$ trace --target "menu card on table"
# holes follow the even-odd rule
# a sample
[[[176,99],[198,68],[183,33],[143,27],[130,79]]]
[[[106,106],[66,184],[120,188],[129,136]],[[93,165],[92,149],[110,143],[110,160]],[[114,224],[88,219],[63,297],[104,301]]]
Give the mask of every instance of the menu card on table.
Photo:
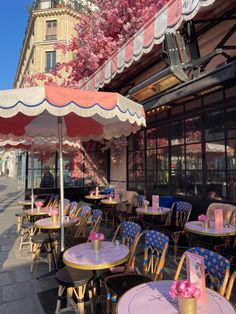
[[[196,283],[200,288],[201,290],[201,297],[198,299],[203,303],[205,303],[206,299],[206,293],[205,276],[205,272],[204,261],[203,257],[197,254],[186,252],[186,259],[187,277],[188,281],[192,283]]]
[[[152,209],[157,210],[159,207],[159,195],[152,195]]]
[[[215,229],[221,231],[223,228],[223,210],[221,209],[214,209],[215,225]]]

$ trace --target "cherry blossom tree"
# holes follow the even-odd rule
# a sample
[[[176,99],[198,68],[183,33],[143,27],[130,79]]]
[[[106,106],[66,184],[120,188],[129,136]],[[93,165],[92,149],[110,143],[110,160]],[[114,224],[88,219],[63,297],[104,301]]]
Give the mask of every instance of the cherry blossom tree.
[[[62,51],[65,55],[68,51],[74,55],[74,59],[68,62],[58,63],[54,69],[48,73],[39,73],[32,75],[25,76],[25,83],[29,86],[37,86],[42,80],[45,84],[67,86],[77,86],[79,81],[86,79],[94,72],[120,47],[130,38],[158,11],[169,1],[167,0],[99,0],[89,1],[90,5],[86,7],[83,1],[81,0],[83,5],[81,12],[80,22],[75,26],[76,36],[72,38],[69,44],[57,44],[55,48]]]

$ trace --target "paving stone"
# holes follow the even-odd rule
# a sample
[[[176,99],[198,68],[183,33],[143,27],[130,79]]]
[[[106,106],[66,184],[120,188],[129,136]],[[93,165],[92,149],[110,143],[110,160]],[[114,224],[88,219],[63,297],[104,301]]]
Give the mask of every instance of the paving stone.
[[[30,269],[29,267],[25,267],[23,268],[12,272],[16,282],[18,283],[20,282],[29,281],[33,279],[33,276],[31,272],[30,274]]]
[[[0,313],[7,314],[43,314],[44,312],[41,307],[39,302],[37,299],[37,297],[31,298],[30,299],[29,297],[22,300],[15,301],[7,303],[0,305]]]
[[[29,282],[23,282],[20,284],[13,284],[6,286],[2,287],[2,296],[3,302],[8,302],[16,300],[18,300],[32,296],[35,294],[35,290],[33,285],[31,281],[27,281]]]
[[[1,245],[0,248],[1,253],[2,252],[6,252],[10,251],[13,247],[13,245],[11,244],[7,244],[5,245]]]
[[[10,273],[11,272],[6,272],[4,273],[0,273],[0,286],[5,286],[11,284],[13,281],[12,277]]]

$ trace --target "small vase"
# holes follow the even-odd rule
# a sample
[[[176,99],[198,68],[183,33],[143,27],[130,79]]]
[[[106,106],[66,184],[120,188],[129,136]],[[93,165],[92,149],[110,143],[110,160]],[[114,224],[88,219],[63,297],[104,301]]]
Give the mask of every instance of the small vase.
[[[99,240],[94,240],[90,241],[92,242],[92,248],[95,250],[99,250],[101,246],[101,241]]]
[[[54,226],[57,222],[57,215],[52,215],[51,218],[52,216],[52,222]]]
[[[145,211],[146,210],[148,210],[148,205],[146,203],[144,206]]]
[[[195,298],[184,298],[178,297],[179,308],[180,314],[197,314],[197,299]]]
[[[112,197],[109,197],[109,202],[112,202]]]
[[[40,207],[38,205],[37,210],[38,214],[40,211]]]
[[[209,228],[209,221],[202,221],[202,224],[203,228]]]

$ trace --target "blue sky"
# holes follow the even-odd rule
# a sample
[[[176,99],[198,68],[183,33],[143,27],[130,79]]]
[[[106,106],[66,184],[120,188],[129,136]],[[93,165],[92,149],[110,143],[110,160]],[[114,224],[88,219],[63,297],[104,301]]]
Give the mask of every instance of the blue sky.
[[[23,41],[27,23],[28,17],[27,7],[34,1],[31,0],[2,0],[1,3],[0,28],[0,36],[1,40],[0,51],[0,89],[9,89],[13,87],[13,84],[20,53]]]

